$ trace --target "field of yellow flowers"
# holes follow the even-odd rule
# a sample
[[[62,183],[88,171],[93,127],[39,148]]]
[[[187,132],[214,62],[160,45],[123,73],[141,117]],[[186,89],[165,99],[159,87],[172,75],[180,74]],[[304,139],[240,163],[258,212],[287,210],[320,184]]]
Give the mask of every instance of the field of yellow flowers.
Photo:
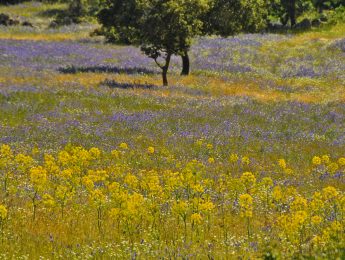
[[[134,150],[126,143],[122,143],[115,149],[108,153],[94,147],[87,149],[80,146],[67,145],[62,151],[43,154],[35,147],[29,155],[13,151],[9,145],[2,145],[0,149],[1,192],[0,219],[2,257],[39,256],[50,258],[160,258],[229,258],[236,257],[292,258],[297,256],[329,258],[343,257],[345,214],[345,194],[342,186],[335,183],[320,186],[322,175],[328,172],[332,175],[345,170],[345,158],[331,158],[326,155],[313,157],[306,172],[290,168],[289,162],[282,158],[269,167],[248,157],[233,153],[224,158],[209,157],[206,163],[196,160],[191,160],[185,164],[167,152],[156,150],[153,145],[142,151]],[[208,153],[213,153],[212,145],[199,140],[197,145]]]
[[[179,57],[173,57],[169,87],[160,87],[161,77],[154,63],[134,47],[104,44],[102,39],[88,36],[98,25],[83,24],[48,29],[50,8],[61,9],[63,4],[48,5],[37,2],[27,2],[22,4],[0,7],[0,12],[23,16],[34,24],[34,28],[0,27],[0,259],[305,259],[345,259],[345,251],[345,24],[303,33],[287,35],[263,34],[244,35],[228,38],[196,38],[191,51],[192,74],[183,78],[179,75],[181,64]]]

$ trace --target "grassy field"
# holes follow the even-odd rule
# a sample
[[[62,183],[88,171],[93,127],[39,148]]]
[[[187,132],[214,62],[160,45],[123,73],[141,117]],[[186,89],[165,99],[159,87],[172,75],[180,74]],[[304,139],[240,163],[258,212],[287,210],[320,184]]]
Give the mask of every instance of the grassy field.
[[[345,225],[345,24],[296,34],[263,34],[241,35],[226,39],[213,37],[196,39],[191,50],[192,74],[185,77],[180,77],[181,61],[175,56],[169,76],[170,87],[162,87],[160,74],[153,61],[147,58],[135,47],[105,45],[102,39],[88,36],[98,25],[88,23],[51,29],[47,27],[56,12],[64,9],[64,5],[48,5],[30,2],[20,5],[0,7],[0,12],[20,16],[32,22],[36,28],[0,27],[0,258],[37,259],[61,258],[65,259],[152,258],[210,259],[247,258],[285,259],[290,258],[330,259],[344,257]]]

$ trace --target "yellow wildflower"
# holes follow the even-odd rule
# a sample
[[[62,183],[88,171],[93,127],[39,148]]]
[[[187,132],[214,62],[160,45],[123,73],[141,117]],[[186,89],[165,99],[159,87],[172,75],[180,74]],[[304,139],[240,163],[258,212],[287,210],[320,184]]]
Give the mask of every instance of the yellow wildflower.
[[[242,194],[241,196],[240,194],[239,202],[241,209],[241,215],[242,217],[246,217],[251,218],[253,213],[253,198],[248,194]]]
[[[280,186],[276,186],[275,188],[274,186],[273,193],[273,199],[276,201],[281,201],[283,197],[282,190]]]
[[[191,220],[193,224],[201,224],[202,222],[202,216],[198,213],[193,213],[191,216]]]
[[[124,143],[124,142],[119,145],[120,148],[126,150],[130,148],[128,146],[127,143]]]
[[[321,158],[323,163],[328,164],[330,161],[330,156],[328,155],[323,155]]]
[[[332,174],[334,174],[339,168],[338,164],[336,163],[330,163],[327,167],[328,171]]]
[[[311,219],[311,223],[314,225],[317,225],[321,223],[322,222],[322,218],[320,216],[316,215],[317,216],[313,216]]]
[[[246,188],[250,188],[255,185],[256,181],[256,178],[253,173],[249,172],[244,172],[241,177],[241,180],[243,184],[244,184]]]
[[[154,154],[155,152],[155,148],[151,146],[147,148],[147,152],[150,154]]]
[[[322,191],[323,198],[326,200],[330,200],[336,198],[338,195],[339,194],[337,190],[335,190],[337,189],[331,186],[327,186],[329,187],[324,188]]]
[[[278,162],[279,166],[283,169],[287,169],[285,168],[287,167],[285,159],[279,159]]]
[[[244,157],[243,156],[241,160],[242,164],[250,165],[248,164],[250,164],[250,160],[249,157],[245,156]]]
[[[307,200],[300,196],[299,196],[295,198],[293,202],[292,202],[290,206],[292,211],[301,211],[306,209],[307,207]]]
[[[320,157],[316,156],[314,156],[312,160],[313,165],[317,166],[318,165],[322,164],[320,163],[322,162]]]
[[[239,156],[236,154],[232,153],[229,158],[229,161],[232,163],[237,162],[239,160]]]
[[[6,158],[11,158],[13,157],[13,153],[10,146],[5,144],[3,144],[2,146],[1,144],[0,151],[0,159],[1,157]]]
[[[208,158],[208,163],[211,164],[215,163],[215,159],[213,157],[209,157],[211,158]]]
[[[5,220],[8,214],[8,212],[5,206],[0,204],[0,221],[4,220],[4,218]]]
[[[273,185],[273,180],[269,177],[264,177],[261,182],[262,184],[266,189],[272,187]]]
[[[338,160],[338,164],[341,166],[345,166],[345,157],[340,158]]]
[[[47,171],[41,166],[37,166],[39,167],[35,167],[30,170],[30,178],[32,183],[36,186],[40,186],[44,185],[47,179]]]
[[[100,157],[101,153],[100,149],[93,147],[89,150],[89,153],[93,160],[94,159],[98,159]]]

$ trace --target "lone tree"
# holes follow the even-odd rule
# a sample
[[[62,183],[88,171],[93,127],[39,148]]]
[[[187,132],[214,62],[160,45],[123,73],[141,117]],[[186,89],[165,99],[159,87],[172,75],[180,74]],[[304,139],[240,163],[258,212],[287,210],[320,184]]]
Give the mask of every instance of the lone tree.
[[[107,0],[106,4],[104,9],[100,11],[98,17],[103,27],[103,34],[110,40],[136,45],[140,46],[142,51],[149,57],[153,59],[162,71],[163,85],[167,87],[168,83],[167,75],[172,55],[178,55],[184,57],[189,72],[189,63],[188,54],[193,38],[202,34],[203,24],[202,16],[208,12],[211,7],[211,0]]]

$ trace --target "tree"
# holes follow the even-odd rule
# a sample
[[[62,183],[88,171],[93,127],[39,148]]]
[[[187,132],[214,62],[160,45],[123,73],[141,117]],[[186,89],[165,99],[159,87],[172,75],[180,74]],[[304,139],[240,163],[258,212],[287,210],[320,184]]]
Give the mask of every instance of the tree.
[[[191,46],[192,40],[195,36],[201,35],[203,26],[202,16],[211,8],[211,0],[112,0],[108,0],[104,9],[100,12],[98,16],[107,37],[119,41],[126,42],[140,46],[142,51],[149,57],[153,59],[157,65],[161,68],[162,72],[163,85],[168,85],[167,75],[169,68],[172,55],[177,55],[188,58],[187,54]]]
[[[252,33],[260,31],[266,27],[267,13],[267,7],[266,3],[262,0],[215,0],[214,5],[210,8],[208,13],[204,16],[204,27],[203,29],[205,34],[216,35],[224,36],[225,37],[237,34],[241,32],[248,32]]]
[[[270,0],[269,3],[269,13],[271,17],[278,17],[283,25],[287,25],[290,20],[290,24],[291,28],[295,27],[298,16],[299,16],[309,9],[311,9],[312,5],[311,0]]]

